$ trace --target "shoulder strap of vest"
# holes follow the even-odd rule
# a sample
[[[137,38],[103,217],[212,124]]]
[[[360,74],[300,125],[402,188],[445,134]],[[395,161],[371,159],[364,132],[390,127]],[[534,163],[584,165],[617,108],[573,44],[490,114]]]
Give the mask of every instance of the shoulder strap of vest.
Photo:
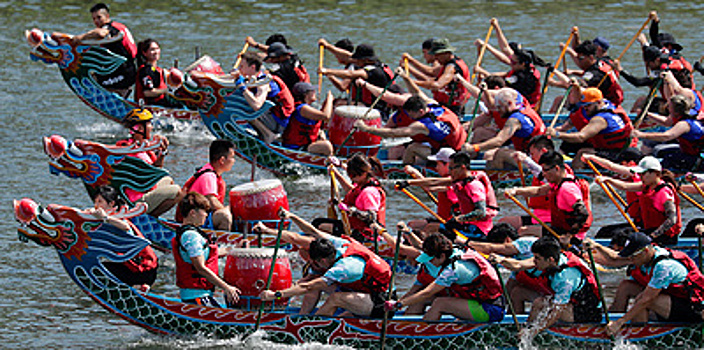
[[[214,243],[214,238],[210,235],[206,234],[202,229],[196,226],[192,225],[183,225],[178,227],[176,231],[177,238],[179,247],[185,251],[185,247],[183,245],[181,241],[182,234],[190,230],[194,230],[206,240],[206,241],[202,247],[206,247],[210,244]]]

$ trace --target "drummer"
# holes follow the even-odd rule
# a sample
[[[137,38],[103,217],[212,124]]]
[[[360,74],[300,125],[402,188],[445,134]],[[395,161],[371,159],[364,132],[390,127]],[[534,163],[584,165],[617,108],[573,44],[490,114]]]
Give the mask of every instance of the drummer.
[[[297,82],[293,88],[293,95],[296,102],[294,111],[291,116],[290,121],[282,136],[282,145],[288,148],[305,151],[312,153],[328,156],[333,154],[333,145],[325,137],[325,133],[321,129],[322,123],[329,121],[332,116],[334,98],[329,90],[323,105],[322,110],[315,109],[311,104],[317,101],[316,87],[307,82]]]
[[[341,308],[354,315],[381,318],[384,314],[384,305],[391,277],[391,268],[384,260],[360,243],[349,237],[336,237],[318,230],[311,225],[282,209],[281,214],[298,224],[302,223],[306,227],[306,231],[313,232],[314,239],[303,237],[298,238],[299,244],[308,249],[308,254],[313,268],[324,274],[307,281],[298,283],[290,288],[276,292],[268,290],[262,291],[260,295],[261,300],[267,301],[311,293],[315,293],[333,286],[338,288],[326,299],[324,304],[317,310],[316,315],[327,316],[334,316],[337,310]],[[289,233],[289,238],[296,234]],[[258,230],[263,225],[257,225]]]
[[[196,173],[187,180],[182,189],[182,193],[195,192],[199,193],[207,198],[209,202],[209,214],[206,221],[207,227],[227,231],[231,230],[232,222],[232,215],[229,206],[225,206],[224,202],[226,194],[226,184],[221,175],[231,170],[235,162],[235,145],[229,140],[218,139],[211,142],[209,153],[209,158],[210,162],[196,171]],[[185,217],[179,204],[177,207],[175,220],[182,223]]]

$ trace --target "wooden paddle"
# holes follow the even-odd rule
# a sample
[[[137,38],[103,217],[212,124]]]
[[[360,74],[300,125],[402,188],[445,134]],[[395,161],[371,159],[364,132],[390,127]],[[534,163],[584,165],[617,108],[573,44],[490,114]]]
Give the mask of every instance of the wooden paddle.
[[[323,45],[319,45],[319,68],[323,69],[324,55],[324,47]],[[322,93],[321,92],[322,82],[323,73],[322,75],[322,72],[318,74],[318,94]]]
[[[478,56],[476,66],[481,66],[484,54],[485,54],[487,45],[488,45],[488,40],[489,40],[493,29],[493,25],[490,25],[483,44],[481,48]],[[476,75],[476,72],[473,72],[470,78],[470,84],[472,83]]]
[[[519,333],[521,331],[521,327],[517,317],[517,315],[513,306],[509,291],[507,290],[502,276],[501,275],[499,268],[497,264],[492,264],[492,265],[496,271],[498,278],[502,288],[504,297],[508,305],[509,310]]]
[[[474,124],[478,109],[480,104],[481,98],[485,90],[480,88],[480,91],[476,100],[469,126],[467,131],[468,139],[471,137],[469,137],[472,133]]]
[[[393,263],[391,272],[391,276],[389,284],[387,296],[386,300],[390,300],[393,292],[394,283],[396,274],[397,266],[398,268],[399,253],[402,237],[402,231],[398,229],[397,233]],[[384,317],[382,322],[380,340],[380,349],[384,350],[387,332],[388,320],[388,312],[384,312]]]
[[[624,208],[628,206],[627,202],[616,192],[610,184],[606,183],[606,187],[612,192]],[[595,174],[597,176],[603,176],[600,172],[595,166],[591,160],[587,160],[587,164],[592,170]],[[617,207],[619,207],[618,204]]]
[[[409,62],[407,57],[405,58],[404,59],[404,63],[405,71],[406,75],[409,75],[410,77],[409,72]]]
[[[336,214],[335,204],[338,200],[339,195],[338,190],[335,172],[333,170],[333,165],[331,164],[329,168],[330,175],[331,179],[331,207],[328,208],[328,214],[329,218],[337,218]],[[344,230],[346,235],[351,236],[351,228],[348,216],[346,211],[340,209],[340,214],[342,221]]]
[[[632,38],[623,50],[617,59],[620,62],[622,58],[641,33],[649,23],[651,19],[651,18],[649,13],[649,16],[641,27],[637,32]],[[598,89],[601,85],[602,85],[605,80],[607,76],[613,72],[613,68],[608,72],[610,73],[605,74],[597,86]]]
[[[570,85],[566,90],[560,103],[550,124],[550,128],[554,128],[560,114],[566,103],[570,92],[574,85]]]
[[[398,76],[397,73],[391,80],[384,88],[377,98],[373,102],[367,110],[361,119],[365,119],[367,116],[376,105],[380,101],[384,94],[388,89],[394,82]],[[341,150],[351,137],[357,130],[357,128],[353,127],[348,136],[344,139],[342,143],[335,152],[335,156],[337,156]]]
[[[247,51],[249,47],[249,43],[246,42],[243,47],[243,48],[240,52],[237,58],[233,68],[235,70],[237,70],[239,65],[241,61],[242,55]]]
[[[683,198],[684,198],[688,201],[693,205],[703,212],[704,212],[704,206],[703,206],[697,202],[687,194],[680,190],[678,190],[678,194]]]
[[[585,250],[587,250],[590,261],[590,265],[595,278],[596,283],[598,288],[599,296],[604,314],[606,325],[610,324],[610,319],[607,306],[603,292],[602,286],[599,279],[598,272],[593,256],[591,247],[589,247]],[[610,335],[611,342],[615,340],[613,335]]]
[[[700,196],[704,197],[704,192],[701,187],[697,184],[696,180],[689,180],[689,181],[694,187],[700,195]]]
[[[600,181],[598,179],[594,182],[597,182],[602,189],[604,191],[621,214],[626,220],[636,233],[637,232],[639,231],[637,227],[631,219],[630,217],[624,210],[616,201],[616,200],[612,194],[613,188],[607,188],[604,183]],[[606,185],[609,186],[608,182]]]
[[[437,199],[432,193],[430,190],[424,187],[422,187],[423,190],[435,204],[438,204],[438,200]],[[415,178],[413,179],[417,179],[421,178],[417,175],[419,174],[411,173],[411,177]]]
[[[282,217],[279,223],[276,241],[272,258],[270,269],[267,280],[266,285],[264,290],[269,290],[271,286],[271,282],[273,277],[279,248],[283,230],[285,219]],[[242,343],[250,336],[258,331],[260,327],[264,307],[265,303],[262,300],[259,307],[254,329],[254,331],[247,335],[242,338]]]
[[[535,220],[542,226],[550,233],[557,238],[559,238],[559,235],[550,227],[543,221],[539,218],[528,208],[524,205],[514,196],[507,192],[504,192],[505,196],[510,199],[515,203]]]
[[[395,188],[401,191],[405,194],[434,217],[442,224],[446,224],[448,222],[422,202],[405,188],[401,188],[398,184]],[[457,230],[453,229],[453,230],[457,236],[465,240],[467,240],[466,236]]]
[[[650,107],[659,87],[662,84],[663,80],[662,78],[658,78],[653,86],[650,91],[647,101],[636,122],[634,125],[634,129],[638,129],[642,123],[644,119],[647,114]]]
[[[540,113],[541,108],[543,100],[548,88],[548,83],[550,79],[554,76],[554,70],[558,69],[574,36],[576,29],[574,26],[560,54],[552,71],[546,77],[537,105],[536,112]]]

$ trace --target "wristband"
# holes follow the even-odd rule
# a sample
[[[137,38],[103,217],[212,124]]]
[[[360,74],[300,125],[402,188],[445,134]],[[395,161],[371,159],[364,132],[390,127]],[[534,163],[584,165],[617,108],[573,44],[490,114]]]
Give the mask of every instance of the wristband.
[[[274,296],[276,300],[280,300],[283,296],[281,291],[276,291],[274,294]]]
[[[475,153],[479,153],[480,151],[480,150],[479,146],[475,144],[474,146],[473,144],[473,149]]]

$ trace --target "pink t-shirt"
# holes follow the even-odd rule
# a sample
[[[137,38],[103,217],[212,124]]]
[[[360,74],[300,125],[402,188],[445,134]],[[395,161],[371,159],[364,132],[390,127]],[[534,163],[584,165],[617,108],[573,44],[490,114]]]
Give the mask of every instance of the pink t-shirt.
[[[456,193],[462,214],[466,214],[473,211],[473,203],[482,201],[486,202],[487,200],[486,189],[483,183],[479,180],[475,179],[462,188],[457,184],[452,186],[453,191]],[[471,221],[471,223],[477,226],[482,232],[487,233],[490,231],[493,226],[493,218],[496,214],[496,212],[487,208],[487,215],[482,219]]]
[[[666,186],[660,190],[656,193],[654,195],[652,199],[654,208],[660,212],[665,212],[664,205],[666,201],[673,201],[674,203],[675,199],[673,191],[669,186]],[[664,182],[661,180],[658,186]]]
[[[557,195],[557,205],[560,210],[567,211],[571,212],[575,203],[580,200],[583,200],[582,194],[580,189],[576,183],[572,181],[565,181],[562,185],[560,190]]]
[[[190,189],[190,190],[201,194],[205,196],[212,195],[218,196],[218,180],[217,176],[215,172],[208,171],[204,173],[195,180]],[[206,165],[200,170],[213,169],[210,163]]]
[[[362,211],[366,211],[371,210],[377,212],[380,210],[382,202],[382,196],[379,190],[376,186],[368,186],[362,190],[360,194],[357,198],[355,202],[355,207]]]

